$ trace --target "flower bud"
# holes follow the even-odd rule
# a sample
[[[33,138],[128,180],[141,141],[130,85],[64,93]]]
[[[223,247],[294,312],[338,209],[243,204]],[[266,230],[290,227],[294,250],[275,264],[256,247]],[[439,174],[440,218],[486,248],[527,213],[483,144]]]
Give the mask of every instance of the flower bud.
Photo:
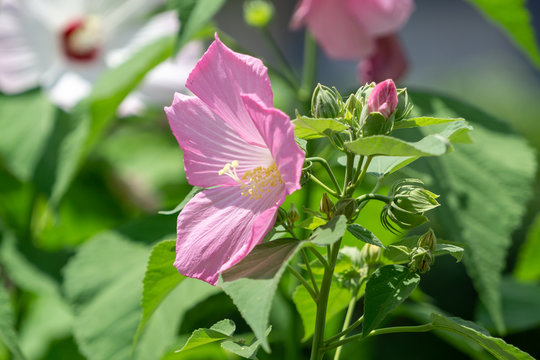
[[[288,215],[286,210],[280,207],[278,209],[278,213],[275,225],[276,226],[283,224],[284,224],[287,219]]]
[[[323,193],[323,195],[320,202],[320,207],[319,209],[321,213],[326,214],[328,218],[332,218],[334,213],[334,205],[327,193]]]
[[[290,207],[287,214],[287,219],[290,225],[292,225],[297,221],[299,220],[300,216],[299,212],[295,206],[295,205],[291,203]]]
[[[364,263],[368,265],[368,266],[372,266],[378,264],[380,260],[381,256],[381,248],[375,245],[371,244],[365,244],[361,251],[361,257]]]
[[[417,246],[425,249],[429,251],[430,252],[434,252],[436,247],[436,237],[433,230],[430,228],[427,233],[426,233],[420,237],[418,241]]]
[[[335,214],[336,216],[340,215],[344,215],[346,218],[350,220],[355,214],[355,213],[357,206],[355,199],[350,198],[346,198],[339,201],[338,202],[335,207]]]
[[[368,109],[370,113],[377,112],[381,113],[385,119],[388,119],[395,109],[398,103],[398,99],[397,92],[394,82],[392,80],[388,79],[376,85],[374,89],[371,92],[367,100]]]
[[[244,3],[244,19],[246,23],[250,26],[257,28],[262,28],[267,26],[272,19],[274,12],[274,8],[271,2],[263,0],[250,0],[245,2]]]
[[[311,108],[311,112],[314,118],[333,118],[340,117],[343,110],[343,103],[341,97],[337,91],[331,89],[319,83],[315,89],[312,96]]]
[[[422,274],[423,274],[430,270],[430,266],[434,263],[434,258],[430,251],[423,248],[417,248],[409,264],[409,268],[413,271],[417,271]]]

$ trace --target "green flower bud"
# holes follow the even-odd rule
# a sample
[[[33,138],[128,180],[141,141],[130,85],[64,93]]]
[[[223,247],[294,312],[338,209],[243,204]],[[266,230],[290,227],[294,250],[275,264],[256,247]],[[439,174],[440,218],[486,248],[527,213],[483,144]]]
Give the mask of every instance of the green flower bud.
[[[409,102],[407,90],[406,88],[403,89],[399,89],[398,92],[398,103],[394,114],[395,118],[394,122],[400,121],[408,117],[413,108],[413,104]]]
[[[319,83],[315,89],[312,96],[311,107],[311,112],[314,118],[336,118],[341,116],[343,111],[343,102],[338,92],[327,87]]]
[[[286,210],[280,207],[279,209],[278,207],[278,214],[276,219],[275,226],[277,226],[283,224],[284,224],[287,219],[288,215]]]
[[[409,264],[409,268],[413,271],[416,271],[423,274],[430,270],[431,265],[434,263],[434,256],[430,252],[430,251],[420,247],[416,249]]]
[[[357,206],[355,199],[350,198],[346,198],[339,201],[338,202],[335,207],[335,214],[336,216],[340,215],[344,215],[346,218],[350,220],[355,214],[355,213]]]
[[[434,252],[436,247],[436,242],[437,244],[436,237],[434,231],[430,228],[425,234],[420,237],[418,241],[417,246],[425,249],[431,252]]]
[[[320,206],[319,211],[322,213],[327,215],[327,218],[332,218],[334,214],[334,205],[327,193],[323,193],[323,195],[320,202]]]
[[[371,267],[379,263],[381,256],[381,248],[375,245],[369,244],[364,245],[364,246],[361,251],[361,257],[364,263]]]
[[[299,220],[300,216],[298,209],[296,208],[294,204],[291,203],[290,207],[287,213],[287,219],[290,225],[292,226],[295,222]]]
[[[271,2],[263,0],[249,0],[244,2],[244,19],[246,23],[250,26],[257,28],[261,28],[265,27],[269,24],[273,17],[274,13],[274,8]]]

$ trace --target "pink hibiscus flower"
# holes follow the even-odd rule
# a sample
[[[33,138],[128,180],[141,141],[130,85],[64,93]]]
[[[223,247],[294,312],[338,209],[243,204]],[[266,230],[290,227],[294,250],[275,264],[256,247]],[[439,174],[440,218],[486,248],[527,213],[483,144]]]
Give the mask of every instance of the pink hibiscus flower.
[[[359,81],[364,82],[374,81],[378,82],[388,78],[396,78],[403,75],[406,64],[406,60],[396,36],[392,36],[406,23],[414,7],[413,0],[301,0],[292,18],[291,26],[296,29],[305,24],[327,55],[335,59],[348,60],[356,60],[363,59],[358,73]]]
[[[305,155],[295,142],[293,127],[287,115],[273,107],[273,95],[266,68],[259,59],[234,52],[225,46],[217,37],[189,75],[186,85],[196,96],[186,96],[176,92],[172,106],[165,108],[172,131],[184,153],[185,170],[188,181],[191,185],[209,188],[197,194],[186,206],[178,217],[176,255],[175,265],[183,275],[201,279],[215,286],[220,273],[234,265],[248,254],[264,237],[274,224],[278,208],[283,202],[286,196],[300,188],[299,180]]]

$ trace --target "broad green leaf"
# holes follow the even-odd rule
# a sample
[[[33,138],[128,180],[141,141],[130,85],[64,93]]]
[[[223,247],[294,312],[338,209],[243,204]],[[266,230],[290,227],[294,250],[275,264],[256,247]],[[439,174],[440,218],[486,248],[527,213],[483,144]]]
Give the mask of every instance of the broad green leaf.
[[[177,269],[173,265],[175,259],[176,247],[176,242],[173,240],[166,240],[159,243],[153,247],[147,266],[143,282],[142,309],[143,313],[133,344],[134,347],[139,337],[148,321],[152,315],[165,298],[184,280],[184,276],[178,273]]]
[[[185,344],[179,351],[186,351],[201,346],[215,342],[231,339],[236,327],[233,321],[226,319],[220,321],[212,326],[208,329],[203,328],[195,330],[189,338]]]
[[[278,283],[290,260],[298,250],[301,242],[293,239],[279,239],[258,245],[247,256],[234,266],[221,274],[220,285],[231,298],[243,317],[251,328],[265,350],[270,351],[266,334],[272,302]]]
[[[317,228],[312,234],[308,240],[319,246],[323,246],[330,245],[334,243],[344,236],[347,226],[347,220],[345,216],[341,215],[333,218],[324,225]]]
[[[435,250],[432,255],[438,256],[447,254],[452,256],[457,260],[455,261],[460,262],[463,256],[464,249],[461,247],[454,245],[446,243],[437,243],[436,246]]]
[[[335,119],[321,119],[311,118],[303,116],[299,116],[294,120],[292,122],[295,128],[295,135],[299,138],[308,140],[323,137],[332,132],[340,132],[347,129],[347,125],[343,124]]]
[[[501,289],[502,295],[503,315],[508,333],[514,333],[521,332],[540,327],[540,285],[536,284],[521,283],[509,277],[503,279]],[[477,313],[477,321],[489,329],[494,329],[494,325],[487,312],[485,307],[480,307]]]
[[[496,358],[500,360],[535,360],[530,355],[507,343],[502,339],[493,337],[489,335],[486,330],[471,322],[456,318],[450,318],[435,313],[431,315],[431,321],[434,328],[454,332],[479,344]]]
[[[224,4],[226,0],[170,0],[169,4],[177,10],[181,24],[175,46],[175,53],[179,51],[182,47],[195,37],[196,34],[203,29]]]
[[[465,244],[466,250],[463,261],[481,300],[488,309],[496,324],[499,332],[504,330],[501,309],[500,285],[501,275],[506,263],[506,255],[514,229],[521,224],[521,219],[531,195],[531,185],[534,178],[536,165],[534,153],[523,138],[515,134],[507,125],[475,108],[453,99],[417,92],[410,92],[410,98],[414,101],[416,113],[437,116],[462,116],[468,120],[474,128],[474,143],[461,146],[450,154],[440,158],[429,158],[415,163],[414,170],[423,172],[432,179],[425,184],[430,190],[440,195],[444,205],[431,215],[441,228],[440,237],[450,239],[454,242]],[[422,131],[430,129],[426,126]]]
[[[298,224],[298,228],[299,227],[309,230],[314,230],[319,227],[327,223],[327,221],[319,217],[314,216],[305,220]]]
[[[195,195],[203,190],[203,188],[197,187],[193,187],[190,191],[184,198],[174,209],[167,211],[159,211],[159,214],[166,215],[171,215],[180,212],[185,206]]]
[[[19,360],[23,360],[24,356],[21,351],[18,341],[17,334],[14,327],[14,317],[9,296],[9,295],[1,283],[0,286],[0,339],[3,344],[9,349],[12,354],[14,359]]]
[[[363,242],[385,248],[384,244],[370,231],[366,229],[358,224],[347,224],[347,230],[355,237]]]
[[[261,343],[262,342],[252,335],[250,339],[242,339],[241,338],[242,342],[238,341],[226,340],[221,343],[222,348],[234,353],[244,358],[253,359],[255,358]],[[268,336],[271,330],[271,327],[269,327],[265,335]]]
[[[102,74],[94,86],[88,98],[79,103],[73,111],[70,119],[63,121],[56,137],[48,146],[45,157],[54,164],[44,165],[47,169],[42,170],[36,177],[45,176],[53,179],[50,191],[52,204],[58,204],[74,177],[80,165],[100,138],[115,116],[117,108],[125,97],[130,93],[151,69],[166,59],[172,52],[173,38],[165,37],[154,42],[140,50],[130,59],[123,64]]]
[[[446,118],[424,117],[418,117],[414,118],[411,118],[400,121],[394,123],[394,129],[412,128],[426,126],[442,124],[463,120],[463,118]]]
[[[380,268],[373,273],[369,279],[366,285],[364,307],[365,307],[364,314],[363,333],[365,337],[380,324],[388,314],[404,301],[418,285],[420,281],[420,276],[405,267],[397,265],[387,265]]]
[[[292,296],[297,310],[302,320],[304,331],[302,342],[309,340],[313,336],[314,331],[317,308],[312,298],[304,287],[299,285]],[[331,287],[329,295],[326,317],[327,322],[331,319],[338,315],[347,307],[352,295],[350,291],[344,287],[340,286],[337,282],[333,281]]]
[[[53,106],[40,91],[32,91],[15,96],[0,95],[0,141],[0,158],[10,172],[20,180],[26,182],[30,180],[37,164],[40,159],[54,125],[55,110]]]
[[[540,67],[540,54],[534,28],[532,22],[532,18],[527,8],[525,0],[469,0],[467,1],[477,8],[487,17],[502,27],[521,50],[525,52],[532,62],[538,67]]]
[[[519,253],[517,263],[514,270],[514,274],[518,279],[526,281],[532,281],[540,279],[540,213],[535,219],[528,231],[525,242],[522,246]]]

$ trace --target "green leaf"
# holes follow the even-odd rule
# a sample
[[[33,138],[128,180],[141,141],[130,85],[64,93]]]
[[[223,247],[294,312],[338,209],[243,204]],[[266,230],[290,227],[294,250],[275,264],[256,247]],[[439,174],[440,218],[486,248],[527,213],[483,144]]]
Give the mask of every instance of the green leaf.
[[[0,95],[0,141],[0,157],[8,170],[20,180],[26,182],[31,180],[34,171],[41,156],[54,125],[55,111],[54,107],[40,91],[32,91],[15,96]]]
[[[226,340],[221,343],[222,348],[232,352],[244,358],[254,359],[259,348],[262,342],[255,337],[256,336],[251,336],[251,339],[245,339],[241,342],[237,340],[235,341],[230,340]],[[266,336],[268,336],[271,330],[271,325],[266,332]]]
[[[247,256],[234,266],[222,273],[220,285],[231,298],[243,317],[251,328],[265,350],[269,351],[268,341],[266,337],[266,332],[268,328],[268,321],[273,298],[280,279],[289,261],[299,249],[300,242],[293,239],[280,239],[258,245]]]
[[[380,268],[371,275],[366,285],[365,296],[365,308],[363,328],[363,333],[365,337],[380,324],[388,314],[404,301],[418,285],[420,281],[420,276],[405,267],[397,265],[388,265]]]
[[[236,328],[236,327],[233,321],[226,319],[218,322],[210,327],[210,329],[203,328],[195,330],[189,338],[186,343],[179,351],[184,351],[199,347],[208,344],[228,339],[234,339],[230,336],[232,336]]]
[[[19,347],[17,335],[15,331],[14,324],[14,317],[9,296],[9,295],[1,283],[0,284],[0,339],[3,343],[9,350],[12,354],[14,359],[19,360],[23,360],[24,356],[21,351],[20,347]]]
[[[298,228],[299,227],[309,230],[314,230],[319,227],[326,224],[328,222],[327,221],[319,217],[314,216],[305,220],[298,224]]]
[[[496,358],[500,360],[535,360],[530,355],[507,343],[502,339],[493,337],[489,335],[486,330],[471,322],[456,318],[450,318],[435,313],[431,315],[431,321],[434,328],[454,332],[479,344]]]
[[[323,246],[330,245],[334,243],[344,236],[347,226],[347,220],[345,216],[341,215],[333,218],[324,225],[317,228],[312,234],[308,240],[319,246]]]
[[[304,287],[300,285],[298,286],[293,295],[293,301],[300,316],[301,317],[304,330],[304,335],[302,339],[302,343],[311,338],[314,332],[315,323],[317,308],[312,298]],[[326,323],[338,315],[347,307],[352,295],[348,289],[339,285],[337,282],[333,281],[331,287],[328,300],[328,304],[326,316]]]
[[[303,116],[299,116],[294,120],[292,122],[295,128],[295,136],[299,138],[308,140],[323,137],[332,132],[340,132],[347,129],[347,125],[343,124],[335,119],[321,119],[311,118]]]
[[[181,26],[177,37],[174,54],[176,53],[186,44],[195,37],[196,34],[204,28],[225,3],[225,0],[170,0],[170,5],[177,10]]]
[[[515,134],[509,126],[479,110],[456,100],[419,92],[409,92],[414,103],[416,112],[436,116],[464,116],[474,127],[474,143],[461,146],[449,155],[439,158],[428,158],[414,164],[414,169],[428,175],[432,180],[426,182],[426,186],[444,199],[444,205],[430,215],[441,227],[440,237],[450,239],[454,242],[465,244],[466,250],[463,261],[482,302],[486,305],[497,326],[498,330],[502,332],[504,328],[501,312],[501,300],[500,291],[501,273],[505,267],[507,250],[511,243],[511,235],[516,227],[521,224],[521,218],[532,193],[531,186],[534,177],[536,165],[534,153],[523,138]],[[423,132],[430,128],[424,127]]]
[[[454,245],[450,244],[438,243],[437,242],[435,250],[433,253],[434,256],[438,256],[447,254],[452,256],[457,260],[455,261],[460,262],[463,256],[464,249],[461,247]]]
[[[166,215],[171,215],[180,212],[191,199],[197,194],[203,190],[203,188],[197,187],[193,187],[190,191],[184,198],[174,209],[167,211],[159,211],[159,214]]]
[[[540,285],[536,284],[521,283],[509,277],[505,277],[502,282],[501,290],[502,294],[503,314],[508,333],[515,333],[529,330],[540,327]],[[477,321],[489,329],[494,329],[494,324],[484,306],[477,310]]]
[[[366,243],[378,246],[382,248],[386,248],[382,242],[370,231],[366,229],[358,224],[347,224],[347,229],[353,236],[362,241]]]
[[[492,20],[500,26],[511,38],[516,44],[530,59],[537,67],[540,67],[540,53],[535,35],[535,31],[532,22],[531,15],[527,9],[525,0],[467,0],[478,9],[488,18]]]
[[[176,242],[173,240],[166,240],[154,246],[151,253],[146,270],[143,282],[142,308],[143,314],[136,334],[133,343],[133,347],[137,342],[139,337],[148,321],[152,315],[165,298],[186,278],[177,272],[177,270],[173,265],[175,259],[176,249]]]
[[[525,242],[522,246],[520,250],[514,272],[515,275],[518,279],[526,281],[532,281],[540,279],[540,255],[540,214],[538,214],[528,231]]]
[[[434,125],[443,124],[458,121],[463,121],[463,118],[447,118],[425,117],[418,117],[414,118],[411,118],[400,121],[394,123],[394,129],[398,129],[418,127]]]

